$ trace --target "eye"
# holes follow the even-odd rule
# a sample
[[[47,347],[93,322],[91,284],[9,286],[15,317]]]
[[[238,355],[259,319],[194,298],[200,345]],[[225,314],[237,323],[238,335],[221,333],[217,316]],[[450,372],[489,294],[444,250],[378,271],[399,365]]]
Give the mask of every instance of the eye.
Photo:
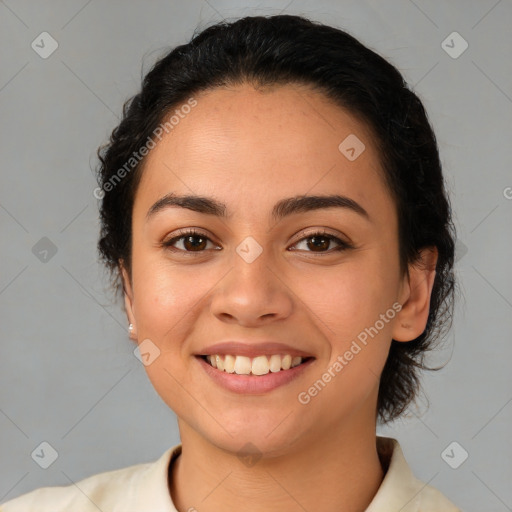
[[[208,242],[211,242],[210,238],[204,234],[194,229],[180,231],[179,235],[172,238],[162,243],[162,246],[173,251],[190,252],[203,252]],[[174,247],[174,243],[182,241],[183,249]]]
[[[207,247],[208,242],[213,243],[207,235],[194,229],[180,231],[178,235],[162,243],[162,246],[173,251],[186,253],[203,252]],[[340,239],[326,231],[317,231],[307,235],[294,244],[294,247],[301,243],[305,243],[307,248],[307,252],[324,253],[330,253],[345,250],[353,247],[353,245]],[[331,250],[327,250],[333,241],[339,246]],[[176,242],[181,242],[183,248],[179,248],[175,247]]]
[[[337,237],[323,230],[311,233],[299,240],[294,246],[296,246],[302,243],[309,249],[307,252],[325,253],[332,253],[332,252],[345,250],[353,247],[353,245],[347,242],[343,241]],[[332,242],[334,242],[339,245],[331,250],[327,250]]]

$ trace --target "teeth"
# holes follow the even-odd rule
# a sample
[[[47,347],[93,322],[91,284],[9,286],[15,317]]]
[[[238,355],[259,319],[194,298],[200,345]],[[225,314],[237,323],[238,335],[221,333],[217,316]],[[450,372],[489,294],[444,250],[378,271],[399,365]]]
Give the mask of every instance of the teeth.
[[[290,368],[291,366],[292,357],[289,355],[285,355],[282,360],[282,369],[286,370]]]
[[[226,355],[224,359],[224,370],[228,373],[234,373],[235,369],[235,357],[231,355]],[[219,357],[221,356],[216,356]]]
[[[251,361],[249,357],[241,356],[236,356],[235,360],[234,369],[235,373],[245,375],[247,375],[251,373]]]
[[[270,372],[274,373],[292,368],[301,364],[304,358],[297,356],[293,357],[287,354],[281,357],[278,353],[270,356],[261,355],[252,359],[246,356],[220,355],[210,355],[206,356],[207,361],[215,368],[228,373],[235,373],[239,375],[266,375]]]
[[[281,357],[275,354],[270,357],[269,366],[269,368],[271,372],[277,372],[281,370]]]
[[[291,363],[291,367],[294,367],[302,363],[302,358],[300,357],[293,357]]]
[[[264,375],[269,373],[269,362],[266,356],[258,356],[252,360],[252,373],[255,375]]]

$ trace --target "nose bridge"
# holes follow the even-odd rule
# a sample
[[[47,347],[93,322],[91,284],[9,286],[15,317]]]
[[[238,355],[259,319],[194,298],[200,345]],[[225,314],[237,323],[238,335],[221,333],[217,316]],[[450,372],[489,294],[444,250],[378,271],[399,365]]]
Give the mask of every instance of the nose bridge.
[[[275,257],[271,248],[262,246],[253,236],[247,236],[236,246],[232,259],[232,268],[215,295],[212,304],[212,312],[219,317],[229,317],[245,323],[255,321],[264,316],[280,317],[285,316],[291,311],[292,304],[291,295],[280,279],[275,263]]]
[[[275,278],[274,272],[270,270],[275,264],[271,248],[267,245],[260,244],[253,236],[247,235],[235,248],[235,253],[232,260],[233,268],[233,280],[235,284],[238,283],[244,288],[250,287],[253,294],[268,294],[269,290],[269,286],[272,287],[273,276]]]

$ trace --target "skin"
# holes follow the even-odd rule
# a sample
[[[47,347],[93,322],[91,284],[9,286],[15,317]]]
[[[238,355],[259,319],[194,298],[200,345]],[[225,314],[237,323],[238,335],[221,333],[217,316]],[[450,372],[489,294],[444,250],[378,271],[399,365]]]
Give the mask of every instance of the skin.
[[[132,266],[129,273],[121,262],[128,319],[134,326],[133,339],[139,343],[148,338],[160,349],[160,355],[145,369],[158,394],[177,415],[183,452],[173,466],[169,484],[172,499],[180,512],[194,508],[206,512],[243,507],[245,511],[320,510],[365,510],[385,477],[376,450],[376,408],[379,380],[393,338],[406,343],[422,333],[426,325],[437,257],[436,249],[423,251],[424,266],[409,266],[409,277],[399,273],[397,214],[384,178],[370,130],[358,119],[307,86],[288,85],[258,90],[248,84],[215,89],[194,96],[199,104],[148,154],[133,208]],[[314,354],[316,360],[299,378],[266,394],[240,396],[216,385],[193,356],[217,341],[241,339],[257,342],[269,339],[287,343]],[[363,330],[372,325],[397,301],[403,309],[306,406],[296,400],[299,393],[308,389]],[[340,193],[357,201],[369,212],[370,222],[349,209],[331,208],[296,214],[275,223],[270,217],[272,206],[281,199],[299,195],[326,195]],[[211,196],[225,203],[231,216],[223,219],[181,208],[165,208],[146,222],[146,213],[156,201],[169,192]],[[175,254],[160,244],[182,228],[195,227],[211,239],[199,254],[182,240],[175,243]],[[320,227],[332,235],[352,242],[355,248],[336,252],[337,242],[316,251],[306,237]],[[355,134],[367,147],[355,161],[348,161],[337,146],[350,134]],[[250,264],[240,257],[235,248],[249,235],[261,245],[262,254]],[[262,457],[252,466],[245,465],[236,453],[250,441]]]

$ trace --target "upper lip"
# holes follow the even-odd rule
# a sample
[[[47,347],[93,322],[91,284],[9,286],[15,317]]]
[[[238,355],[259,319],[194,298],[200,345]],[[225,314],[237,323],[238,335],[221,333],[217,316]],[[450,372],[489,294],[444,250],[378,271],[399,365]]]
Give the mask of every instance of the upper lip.
[[[303,358],[314,357],[313,355],[307,352],[282,343],[270,341],[260,342],[227,341],[214,344],[204,348],[196,355],[240,355],[253,358],[261,355],[288,354],[294,357],[299,356]]]

